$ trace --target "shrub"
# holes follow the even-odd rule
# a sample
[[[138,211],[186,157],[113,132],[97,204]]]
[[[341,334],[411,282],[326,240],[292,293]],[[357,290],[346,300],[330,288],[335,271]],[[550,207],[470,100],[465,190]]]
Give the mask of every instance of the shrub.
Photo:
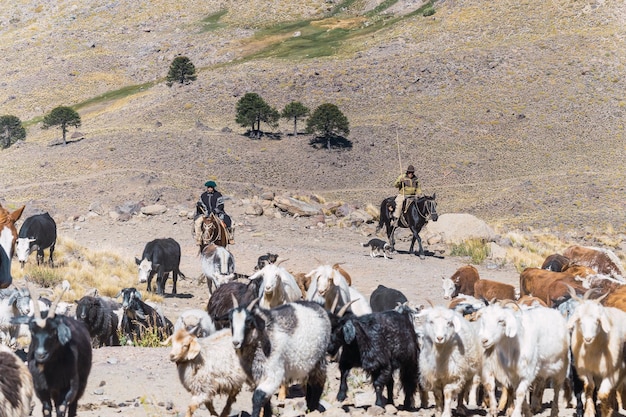
[[[453,244],[451,248],[451,256],[466,256],[470,258],[473,264],[481,264],[487,257],[490,253],[489,247],[487,243],[482,239],[470,239],[458,244]]]

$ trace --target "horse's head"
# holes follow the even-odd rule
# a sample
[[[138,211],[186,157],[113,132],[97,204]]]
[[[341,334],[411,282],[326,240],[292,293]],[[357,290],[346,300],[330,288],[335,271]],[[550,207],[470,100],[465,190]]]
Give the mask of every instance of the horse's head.
[[[436,193],[433,194],[433,195],[426,200],[426,207],[432,221],[436,222],[438,219],[438,214],[436,210]]]
[[[15,243],[18,237],[18,235],[15,223],[21,216],[25,207],[25,205],[11,213],[0,205],[0,288],[6,288],[11,284],[12,280],[10,272],[11,262],[15,247]]]

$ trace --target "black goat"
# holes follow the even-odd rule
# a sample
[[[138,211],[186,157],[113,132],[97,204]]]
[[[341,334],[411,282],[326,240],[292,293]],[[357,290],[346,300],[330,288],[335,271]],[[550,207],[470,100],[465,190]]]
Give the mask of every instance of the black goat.
[[[381,285],[379,285],[372,293],[370,297],[370,305],[373,312],[380,312],[395,309],[399,304],[403,304],[408,301],[405,295],[398,290]]]
[[[254,269],[256,271],[263,269],[263,267],[269,264],[273,264],[276,263],[278,256],[277,254],[273,254],[268,252],[267,254],[259,256],[257,262],[257,264]]]
[[[92,347],[96,348],[104,346],[119,346],[120,342],[117,330],[118,329],[119,319],[117,315],[105,301],[101,297],[85,296],[76,301],[76,319],[84,323],[88,329],[92,340]]]
[[[404,408],[408,410],[413,408],[414,396],[418,386],[418,359],[419,349],[410,313],[400,313],[396,311],[387,311],[369,314],[357,317],[352,314],[348,314],[342,317],[344,308],[337,315],[330,314],[333,325],[333,329],[328,349],[328,353],[333,357],[342,348],[339,360],[339,367],[341,374],[340,388],[337,397],[338,402],[345,400],[347,392],[347,378],[351,369],[355,367],[360,367],[370,375],[376,394],[376,405],[382,407],[386,406],[383,398],[383,389],[387,386],[387,402],[393,405],[393,374],[396,369],[400,369],[400,380],[405,394]]]
[[[141,300],[141,293],[135,288],[123,288],[117,296],[123,295],[122,307],[124,311],[121,324],[121,330],[123,335],[130,341],[136,343],[142,339],[146,333],[151,331],[156,333],[159,339],[164,340],[173,333],[173,326],[172,322],[160,314],[152,307]]]
[[[36,395],[41,400],[44,416],[50,416],[52,412],[52,403],[54,403],[58,417],[68,416],[73,417],[77,415],[77,404],[85,390],[92,363],[92,353],[91,342],[88,330],[84,324],[70,317],[62,315],[55,315],[55,310],[62,294],[52,304],[47,316],[43,317],[37,302],[33,303],[34,313],[32,317],[20,316],[14,320],[20,324],[28,324],[31,332],[31,340],[27,357],[28,367],[32,376]],[[31,288],[31,294],[35,294]]]
[[[258,297],[259,291],[262,284],[262,277],[254,279],[247,283],[243,283],[234,281],[226,283],[217,288],[210,298],[207,305],[207,312],[214,322],[217,330],[230,327],[229,311],[234,308],[233,301],[233,296],[239,305],[248,305],[253,300]]]

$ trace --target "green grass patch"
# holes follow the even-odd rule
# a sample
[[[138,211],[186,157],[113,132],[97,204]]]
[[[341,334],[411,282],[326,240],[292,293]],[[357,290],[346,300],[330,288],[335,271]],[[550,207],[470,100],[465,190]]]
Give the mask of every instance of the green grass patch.
[[[63,281],[63,277],[60,271],[47,267],[42,267],[39,266],[31,268],[31,269],[27,278],[28,281],[38,285],[44,288],[53,288],[58,285]]]
[[[78,111],[80,109],[91,105],[109,101],[113,101],[127,97],[147,90],[155,85],[159,81],[157,81],[140,84],[127,86],[119,89],[110,91],[100,95],[84,101],[72,106],[73,109]]]
[[[489,256],[490,252],[489,247],[485,241],[481,239],[470,239],[459,244],[452,244],[450,255],[454,256],[470,257],[472,264],[480,264]]]
[[[202,27],[201,32],[207,32],[219,29],[228,26],[225,24],[220,22],[221,18],[228,13],[228,9],[223,9],[208,16],[201,20]]]

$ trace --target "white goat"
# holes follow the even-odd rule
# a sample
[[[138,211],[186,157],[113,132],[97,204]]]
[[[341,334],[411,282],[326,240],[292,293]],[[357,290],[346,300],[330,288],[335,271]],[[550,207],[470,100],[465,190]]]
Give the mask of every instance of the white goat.
[[[420,336],[421,346],[419,356],[420,381],[423,388],[433,390],[437,411],[442,412],[441,417],[450,417],[452,413],[452,401],[456,396],[458,409],[464,409],[463,399],[471,384],[475,383],[481,370],[482,352],[476,333],[470,323],[460,314],[453,310],[439,306],[421,311],[416,317],[416,331]]]
[[[188,309],[181,313],[174,325],[174,332],[184,327],[188,331],[197,327],[195,335],[200,338],[206,337],[216,332],[216,327],[212,319],[206,311],[199,309]]]
[[[231,407],[246,380],[246,375],[243,370],[233,347],[230,329],[224,329],[207,337],[200,339],[183,328],[179,330],[167,339],[164,344],[172,343],[172,349],[170,353],[170,360],[176,363],[181,384],[193,395],[185,417],[191,417],[200,405],[205,404],[212,415],[218,415],[213,405],[213,398],[219,394],[229,395],[224,408],[219,415],[225,417],[229,415]]]
[[[235,265],[234,256],[226,248],[211,243],[204,248],[201,255],[201,266],[203,274],[207,277],[207,283],[212,294],[211,282],[216,289],[221,285],[235,279]]]
[[[248,278],[252,280],[262,276],[263,281],[259,289],[259,294],[260,300],[258,305],[262,308],[272,308],[282,304],[302,299],[302,293],[294,277],[285,269],[277,264],[268,264]]]
[[[605,307],[600,304],[599,300],[579,299],[580,303],[575,309],[568,321],[568,326],[572,333],[571,346],[576,369],[584,385],[585,398],[584,417],[591,417],[595,416],[595,406],[593,396],[596,381],[599,381],[597,396],[601,406],[601,415],[606,416],[612,415],[612,406],[609,400],[610,395],[624,380],[626,373],[624,358],[624,344],[626,340],[626,312],[612,307]]]
[[[0,345],[0,387],[0,416],[7,417],[22,417],[31,415],[33,404],[32,400],[34,392],[33,380],[30,372],[27,366],[9,347]]]
[[[312,280],[306,294],[307,300],[316,302],[330,311],[336,297],[338,297],[337,302],[337,307],[341,307],[350,302],[350,296],[349,285],[345,277],[337,270],[330,265],[321,265],[304,275]]]
[[[499,382],[505,387],[510,387],[514,396],[514,405],[512,417],[521,417],[523,408],[527,412],[526,396],[531,386],[536,382],[553,380],[554,395],[550,417],[557,417],[559,394],[567,373],[569,364],[569,335],[565,320],[559,312],[553,309],[542,307],[518,310],[493,304],[479,311],[479,337],[484,350],[482,380],[489,397],[489,415],[494,417],[498,414],[495,396],[495,380]],[[539,407],[542,399],[534,395],[532,399],[533,410]]]
[[[20,325],[11,323],[11,319],[21,315],[28,315],[31,310],[30,305],[30,294],[27,288],[19,289],[10,289],[0,290],[0,340],[4,345],[15,346],[20,332]]]

